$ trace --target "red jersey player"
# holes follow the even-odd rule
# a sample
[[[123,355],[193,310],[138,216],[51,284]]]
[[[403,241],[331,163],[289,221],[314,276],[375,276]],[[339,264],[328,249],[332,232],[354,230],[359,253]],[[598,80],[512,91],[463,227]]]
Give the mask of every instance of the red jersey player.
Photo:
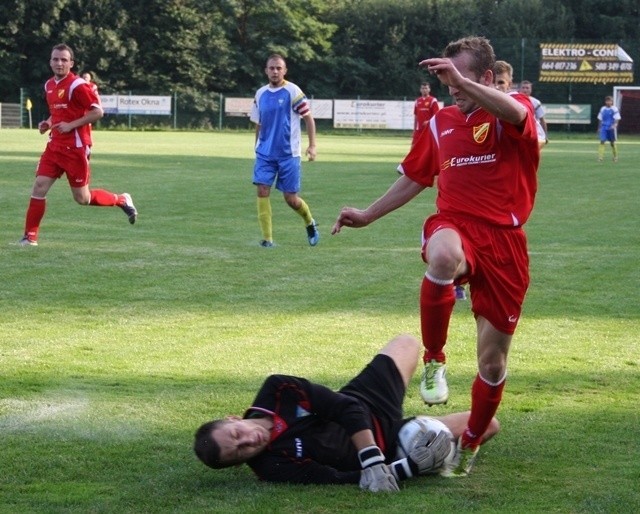
[[[136,222],[137,212],[129,193],[117,194],[101,189],[89,189],[90,171],[89,160],[92,142],[91,135],[91,124],[103,117],[103,112],[98,95],[85,80],[71,72],[74,62],[73,50],[63,43],[54,47],[51,54],[50,64],[54,76],[45,83],[46,98],[50,114],[49,118],[39,123],[38,127],[41,134],[50,131],[49,140],[36,169],[36,176],[26,216],[24,237],[18,243],[23,246],[37,246],[39,227],[45,213],[46,203],[46,195],[57,179],[66,174],[75,201],[82,205],[105,206],[118,206],[125,212],[131,225]]]
[[[89,84],[93,92],[97,95],[98,95],[98,89],[97,84],[93,82],[93,78],[92,73],[87,71],[82,74],[82,78]]]
[[[423,399],[429,405],[446,403],[448,396],[444,352],[449,322],[455,302],[454,284],[469,283],[473,313],[476,319],[478,372],[472,386],[471,411],[467,427],[458,440],[458,451],[447,476],[466,476],[470,471],[479,448],[479,435],[485,431],[500,403],[505,382],[508,350],[519,319],[529,280],[529,266],[525,232],[521,229],[532,211],[536,191],[539,154],[534,113],[530,101],[521,95],[507,95],[493,87],[494,51],[487,39],[480,37],[468,37],[448,44],[441,58],[428,59],[420,63],[447,85],[456,105],[444,108],[436,114],[400,166],[401,176],[382,197],[363,210],[350,207],[343,208],[332,230],[335,235],[343,227],[363,227],[410,201],[438,178],[437,212],[424,223],[422,255],[428,267],[422,282],[420,294],[421,325],[425,365],[420,388]]]
[[[430,95],[430,84],[427,82],[423,82],[420,88],[421,96],[416,99],[414,103],[414,129],[412,141],[412,145],[414,145],[420,134],[427,126],[429,121],[440,108],[436,98]]]

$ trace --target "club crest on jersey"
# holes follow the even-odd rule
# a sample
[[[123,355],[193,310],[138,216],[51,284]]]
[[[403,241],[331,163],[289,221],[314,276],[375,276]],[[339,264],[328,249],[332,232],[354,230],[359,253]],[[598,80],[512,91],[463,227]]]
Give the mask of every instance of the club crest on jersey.
[[[60,99],[64,98],[65,94],[65,90],[63,89],[61,89],[57,91],[57,95],[59,99]]]
[[[486,122],[478,126],[473,126],[473,138],[476,143],[481,144],[485,141],[488,135],[490,128],[490,123]]]

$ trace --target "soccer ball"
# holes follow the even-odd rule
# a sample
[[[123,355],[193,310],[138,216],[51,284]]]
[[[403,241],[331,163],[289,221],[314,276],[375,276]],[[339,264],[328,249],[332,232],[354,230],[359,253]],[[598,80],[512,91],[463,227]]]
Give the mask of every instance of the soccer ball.
[[[439,433],[444,430],[449,436],[451,449],[444,462],[445,467],[451,462],[455,455],[456,447],[456,443],[452,433],[446,425],[437,419],[425,416],[418,416],[403,425],[398,434],[398,445],[396,453],[396,459],[402,459],[408,456],[410,452],[414,447],[417,439],[421,431],[426,430],[430,430]],[[434,474],[440,470],[433,470]]]

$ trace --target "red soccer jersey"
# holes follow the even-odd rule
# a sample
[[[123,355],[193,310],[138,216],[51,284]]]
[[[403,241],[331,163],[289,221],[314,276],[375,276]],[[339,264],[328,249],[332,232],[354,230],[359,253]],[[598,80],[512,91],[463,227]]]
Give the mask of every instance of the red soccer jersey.
[[[436,204],[439,211],[446,214],[469,216],[495,225],[518,226],[526,222],[532,210],[537,189],[537,172],[539,161],[539,149],[536,131],[535,119],[530,101],[521,94],[513,97],[527,108],[528,114],[522,129],[500,120],[480,108],[465,116],[456,106],[445,107],[437,113],[404,160],[399,168],[407,177],[426,187],[433,186],[436,174],[438,178],[438,193]]]
[[[430,95],[426,97],[421,96],[417,98],[414,104],[414,115],[415,123],[414,130],[421,130],[425,128],[425,124],[440,110],[439,105],[436,98]]]
[[[62,122],[70,122],[82,117],[94,106],[101,108],[99,98],[86,81],[70,72],[66,77],[58,82],[53,77],[45,83],[46,98],[51,117],[52,125]],[[90,123],[63,134],[54,129],[50,131],[49,141],[57,146],[81,147],[92,145]]]

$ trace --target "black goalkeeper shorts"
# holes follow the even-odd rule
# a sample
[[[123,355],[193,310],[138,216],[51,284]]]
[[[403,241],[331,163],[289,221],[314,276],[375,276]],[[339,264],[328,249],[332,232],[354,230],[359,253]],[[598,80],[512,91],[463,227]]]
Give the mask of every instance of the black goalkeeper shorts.
[[[384,424],[386,430],[403,421],[403,411],[402,407],[406,390],[402,377],[392,358],[383,354],[377,354],[373,359],[360,373],[341,389],[340,392],[359,398],[368,406],[374,416]]]

